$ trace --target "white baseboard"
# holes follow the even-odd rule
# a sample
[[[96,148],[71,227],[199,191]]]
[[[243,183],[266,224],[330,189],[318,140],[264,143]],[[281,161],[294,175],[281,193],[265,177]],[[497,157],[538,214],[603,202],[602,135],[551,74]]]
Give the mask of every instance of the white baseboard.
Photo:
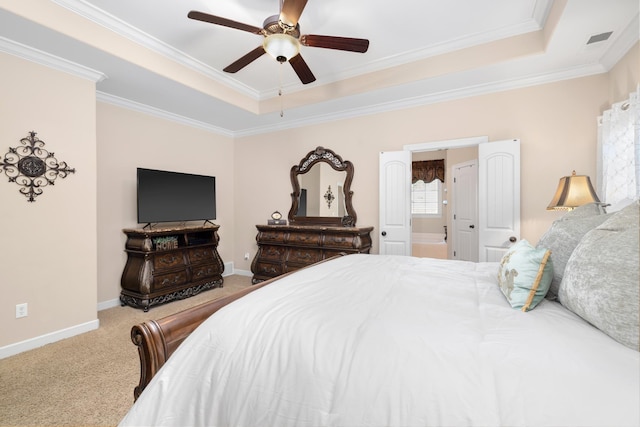
[[[222,275],[223,277],[226,276],[236,274],[234,271],[234,262],[226,262],[228,263],[224,263],[224,271]]]
[[[99,302],[97,306],[97,310],[100,311],[111,308],[116,307],[121,305],[119,298],[115,298],[117,299],[108,300],[108,301]]]
[[[72,337],[93,330],[98,329],[100,320],[96,320],[57,331],[6,346],[0,348],[0,359],[8,357],[58,341],[64,339]],[[233,262],[224,263],[225,269],[223,276],[227,276],[235,274],[239,275],[248,276],[252,275],[251,271],[241,270],[235,270]],[[119,306],[120,302],[119,298],[100,302],[96,305],[98,311]]]
[[[52,343],[58,341],[98,329],[99,325],[99,320],[98,319],[81,324],[50,333],[6,346],[0,348],[0,359],[8,357]]]
[[[236,275],[246,276],[250,277],[254,275],[253,274],[251,271],[245,270],[235,270],[234,273]]]
[[[254,275],[251,271],[243,270],[239,270],[235,269],[233,261],[228,263],[225,263],[225,272],[223,273],[223,277],[226,276],[231,275],[252,276]]]

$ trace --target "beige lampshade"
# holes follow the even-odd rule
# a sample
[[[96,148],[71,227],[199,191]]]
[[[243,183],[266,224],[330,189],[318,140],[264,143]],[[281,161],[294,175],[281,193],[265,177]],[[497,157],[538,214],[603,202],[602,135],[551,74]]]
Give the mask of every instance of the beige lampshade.
[[[577,175],[574,170],[571,176],[565,176],[560,179],[556,192],[550,204],[548,205],[547,210],[570,210],[582,205],[595,202],[599,203],[600,201],[594,190],[589,177],[585,175]]]

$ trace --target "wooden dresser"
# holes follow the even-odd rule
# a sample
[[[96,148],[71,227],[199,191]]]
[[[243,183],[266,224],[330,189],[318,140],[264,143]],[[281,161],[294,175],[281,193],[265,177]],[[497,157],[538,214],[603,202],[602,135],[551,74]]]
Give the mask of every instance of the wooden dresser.
[[[256,239],[259,248],[251,267],[254,284],[301,268],[308,265],[341,253],[369,253],[371,246],[371,238],[370,233],[374,227],[355,228],[351,227],[298,225],[256,225],[258,232]]]
[[[178,299],[183,299],[215,287],[222,287],[224,266],[217,250],[219,239],[217,232],[219,225],[198,227],[185,227],[166,229],[128,229],[122,230],[127,236],[126,246],[127,260],[121,279],[121,304],[143,309],[147,311],[152,306]]]

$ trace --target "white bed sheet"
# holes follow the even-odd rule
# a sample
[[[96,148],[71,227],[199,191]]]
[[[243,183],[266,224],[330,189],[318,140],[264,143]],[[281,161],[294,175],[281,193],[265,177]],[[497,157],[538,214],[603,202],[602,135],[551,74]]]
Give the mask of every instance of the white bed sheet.
[[[350,255],[300,271],[256,291],[222,309],[202,324],[179,348],[149,384],[120,426],[280,426],[638,426],[640,422],[640,353],[619,344],[555,302],[545,301],[527,314],[511,308],[497,286],[497,263],[476,263],[396,256]]]

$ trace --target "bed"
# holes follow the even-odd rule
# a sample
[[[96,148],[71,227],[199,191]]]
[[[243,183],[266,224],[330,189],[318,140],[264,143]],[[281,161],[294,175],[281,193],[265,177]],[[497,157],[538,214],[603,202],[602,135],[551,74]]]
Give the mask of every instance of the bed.
[[[425,258],[355,254],[335,258],[258,285],[231,297],[198,306],[173,316],[135,326],[131,332],[141,357],[141,379],[135,393],[137,400],[120,426],[389,426],[640,426],[640,359],[638,349],[638,203],[615,214],[580,209],[556,222],[535,247],[527,243],[527,255],[543,253],[533,289],[522,291],[519,280],[527,275],[523,266],[515,276],[512,262],[524,251],[514,249],[499,263],[476,263]],[[597,297],[596,309],[587,294]],[[520,293],[526,298],[514,304]],[[561,271],[548,268],[560,264]]]

